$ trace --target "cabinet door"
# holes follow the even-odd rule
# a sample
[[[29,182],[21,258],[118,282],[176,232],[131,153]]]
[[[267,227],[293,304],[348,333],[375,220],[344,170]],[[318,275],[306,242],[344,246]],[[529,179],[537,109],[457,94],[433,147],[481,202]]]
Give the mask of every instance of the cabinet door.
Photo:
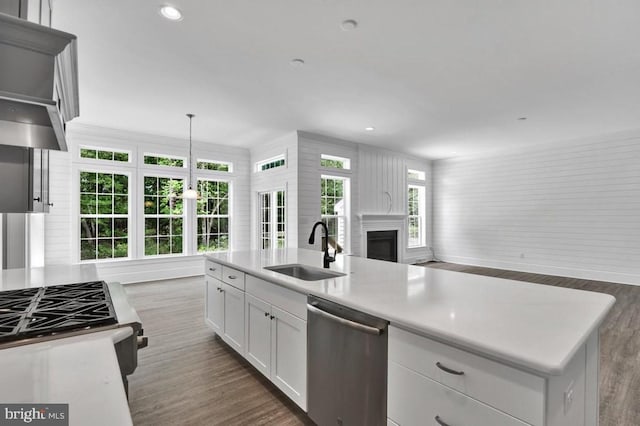
[[[241,354],[244,355],[244,318],[245,320],[244,311],[245,303],[244,299],[245,293],[223,282],[222,288],[224,299],[223,339],[232,347]]]
[[[269,378],[271,363],[271,305],[259,299],[248,294],[245,294],[245,341],[246,359],[256,368]]]
[[[306,394],[307,382],[307,322],[300,319],[272,305],[271,336],[271,380],[277,386],[305,411],[307,407],[307,398]]]
[[[214,331],[218,335],[222,336],[222,334],[224,323],[224,294],[222,291],[222,283],[215,279],[208,277],[206,279],[206,294],[205,317],[205,321]]]

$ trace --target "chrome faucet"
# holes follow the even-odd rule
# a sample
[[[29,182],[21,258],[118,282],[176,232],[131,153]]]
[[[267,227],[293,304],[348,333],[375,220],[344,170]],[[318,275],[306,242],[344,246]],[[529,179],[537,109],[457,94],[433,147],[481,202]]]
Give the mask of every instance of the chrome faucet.
[[[309,244],[313,245],[315,240],[315,233],[317,226],[323,227],[325,240],[324,244],[324,248],[323,267],[328,269],[331,262],[335,262],[335,257],[337,250],[334,252],[334,256],[329,256],[329,233],[327,225],[321,221],[317,221],[313,226],[309,240]]]

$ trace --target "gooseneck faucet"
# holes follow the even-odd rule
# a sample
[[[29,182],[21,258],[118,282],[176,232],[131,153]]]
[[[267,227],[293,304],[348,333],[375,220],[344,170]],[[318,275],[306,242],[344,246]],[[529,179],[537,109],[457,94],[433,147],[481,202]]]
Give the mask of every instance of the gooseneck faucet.
[[[334,256],[329,256],[329,233],[327,225],[321,221],[317,221],[313,226],[309,239],[309,244],[313,245],[315,240],[315,232],[317,227],[320,226],[323,228],[324,232],[325,241],[324,248],[323,267],[328,269],[331,262],[335,262],[335,255],[337,251],[334,252]]]

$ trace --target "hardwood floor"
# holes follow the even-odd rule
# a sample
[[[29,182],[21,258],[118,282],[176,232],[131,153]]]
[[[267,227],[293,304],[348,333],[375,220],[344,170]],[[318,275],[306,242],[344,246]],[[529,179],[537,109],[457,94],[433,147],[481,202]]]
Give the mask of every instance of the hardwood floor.
[[[204,287],[202,276],[184,279],[130,285],[125,288],[142,320],[150,345],[139,352],[139,367],[130,378],[130,406],[135,425],[300,425],[312,423],[304,413],[266,379],[210,331],[203,323]],[[600,414],[600,426],[613,426],[640,425],[640,287],[593,281],[443,263],[430,262],[424,266],[531,282],[608,293],[616,297],[617,302],[601,328]]]
[[[125,287],[131,301],[141,318],[145,332],[149,339],[149,346],[139,352],[139,367],[129,379],[129,393],[131,413],[135,425],[297,425],[312,424],[304,412],[300,409],[251,366],[218,338],[204,324],[204,282],[202,277],[129,285]]]
[[[640,286],[636,286],[597,281],[552,276],[454,264],[435,262],[430,262],[422,265],[424,266],[475,274],[570,288],[607,293],[616,297],[616,302],[603,324],[600,331],[600,426],[640,426]]]

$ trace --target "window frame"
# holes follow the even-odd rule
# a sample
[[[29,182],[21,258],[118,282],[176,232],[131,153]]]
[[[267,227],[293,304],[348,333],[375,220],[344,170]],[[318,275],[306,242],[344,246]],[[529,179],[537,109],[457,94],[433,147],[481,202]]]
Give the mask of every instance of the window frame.
[[[268,171],[276,170],[288,167],[288,162],[287,155],[284,153],[262,160],[256,161],[254,165],[254,172],[257,173],[270,172]],[[283,164],[278,166],[262,170],[262,168],[264,165],[279,161],[282,160]]]
[[[417,249],[427,247],[426,222],[427,222],[426,209],[426,197],[427,193],[426,188],[426,171],[417,169],[407,168],[406,175],[407,183],[405,195],[406,195],[406,201],[405,205],[407,217],[406,224],[406,249]],[[418,199],[417,204],[418,210],[418,214],[411,215],[409,206],[410,200],[409,192],[415,188],[418,192]],[[411,221],[416,218],[418,219],[418,231],[419,241],[416,243],[412,243],[411,233]],[[410,177],[412,173],[417,175],[417,177]]]
[[[323,171],[334,172],[332,171],[347,172],[351,172],[351,159],[347,157],[340,156],[328,154],[320,154],[320,162],[319,166]],[[343,163],[343,168],[332,167],[323,165],[321,160],[339,161]]]
[[[225,179],[217,176],[205,175],[198,175],[194,177],[196,186],[199,191],[199,181],[220,182],[225,182],[227,185],[227,215],[220,215],[222,214],[214,215],[209,214],[205,215],[199,215],[197,209],[197,205],[195,205],[193,216],[193,222],[194,254],[199,255],[205,255],[209,253],[223,253],[232,250],[232,215],[233,211],[232,207],[233,193],[233,183],[229,178]],[[226,250],[202,251],[198,251],[198,237],[205,234],[199,234],[198,220],[200,217],[223,218],[227,218],[227,246]],[[222,235],[219,231],[217,235]],[[226,174],[227,172],[221,172]]]
[[[132,238],[132,230],[135,221],[135,217],[133,213],[132,194],[135,185],[133,181],[135,177],[130,168],[120,167],[105,167],[100,165],[84,164],[78,164],[72,168],[74,190],[72,194],[73,198],[72,204],[72,208],[75,213],[75,225],[72,234],[74,237],[74,257],[77,263],[83,264],[113,262],[119,262],[134,259],[136,244],[136,237]],[[82,192],[80,187],[81,181],[81,175],[83,172],[109,174],[115,175],[115,174],[127,176],[127,215],[105,214],[85,214],[81,213],[81,198]],[[127,218],[127,257],[119,257],[82,259],[82,233],[80,229],[84,217],[97,219],[107,217],[115,219],[118,218]],[[91,161],[103,161],[111,163],[120,163],[112,160],[97,160],[86,158],[81,159]],[[116,239],[113,235],[110,238],[112,241]],[[97,233],[96,240],[99,240]]]
[[[287,246],[288,223],[287,218],[287,192],[285,188],[278,188],[257,192],[258,200],[257,206],[258,210],[258,228],[257,237],[258,241],[257,246],[259,250],[266,250],[276,248],[286,248]],[[269,200],[269,222],[264,222],[263,210],[264,210],[262,201],[266,195]],[[279,209],[283,210],[284,223],[282,222],[284,228],[282,238],[280,236],[278,214]],[[264,224],[269,224],[268,239],[265,240]],[[278,198],[281,192],[283,195],[283,204],[280,206]],[[264,241],[269,241],[269,247],[264,248]],[[281,247],[279,245],[279,241],[283,242]]]
[[[342,243],[336,238],[336,242],[341,245],[343,252],[349,252],[350,248],[351,238],[350,213],[351,215],[351,196],[350,191],[351,181],[351,177],[338,174],[328,174],[322,173],[320,177],[320,220],[326,223],[324,219],[337,218],[338,222],[336,225],[336,236],[339,237],[340,219],[345,223],[343,224],[344,240]],[[323,179],[339,180],[343,182],[343,194],[342,199],[344,202],[345,210],[343,215],[327,215],[322,213],[322,201],[323,197],[322,190],[322,181]],[[330,169],[333,170],[343,170],[341,169]]]

